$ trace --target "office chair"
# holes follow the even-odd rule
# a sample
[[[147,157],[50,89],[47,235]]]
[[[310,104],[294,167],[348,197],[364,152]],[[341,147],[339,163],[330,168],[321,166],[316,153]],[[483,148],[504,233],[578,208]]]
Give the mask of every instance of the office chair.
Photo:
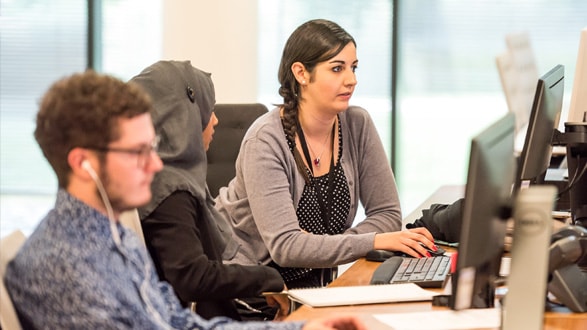
[[[235,176],[235,162],[238,155],[242,140],[249,126],[260,116],[269,111],[265,105],[258,103],[252,103],[250,104],[216,104],[214,111],[219,121],[218,125],[215,128],[214,138],[207,153],[208,168],[207,171],[207,183],[213,197],[217,196],[220,188],[228,185],[229,181]]]
[[[137,208],[130,210],[126,211],[120,214],[119,220],[122,225],[134,231],[139,237],[145,246],[145,241],[140,220]]]
[[[0,325],[1,329],[12,330],[18,330],[22,329],[20,322],[9,295],[4,284],[4,278],[6,266],[14,257],[26,239],[25,235],[20,230],[16,230],[4,238],[0,242],[0,319]]]

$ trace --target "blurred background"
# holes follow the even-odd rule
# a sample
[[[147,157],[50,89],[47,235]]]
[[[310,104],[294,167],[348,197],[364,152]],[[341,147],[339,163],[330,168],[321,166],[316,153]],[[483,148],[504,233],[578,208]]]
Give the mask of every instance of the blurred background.
[[[216,87],[218,103],[262,102],[270,108],[281,101],[278,94],[277,69],[285,40],[298,25],[312,18],[325,18],[337,22],[357,39],[359,64],[357,72],[358,86],[351,102],[367,109],[375,121],[397,179],[403,210],[405,216],[443,184],[465,184],[470,138],[508,111],[495,60],[506,49],[505,35],[527,31],[540,76],[559,63],[565,66],[565,96],[562,119],[566,117],[572,87],[581,29],[587,27],[587,0],[496,0],[490,1],[442,0],[321,0],[176,0],[172,1],[154,0],[0,0],[0,237],[17,228],[28,235],[53,204],[57,186],[56,178],[33,138],[34,123],[39,99],[53,81],[89,67],[127,80],[158,59],[191,60],[193,65],[211,73]]]

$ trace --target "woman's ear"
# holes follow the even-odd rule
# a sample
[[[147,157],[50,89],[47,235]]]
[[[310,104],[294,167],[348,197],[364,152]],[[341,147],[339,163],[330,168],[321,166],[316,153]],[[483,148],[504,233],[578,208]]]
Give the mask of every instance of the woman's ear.
[[[300,62],[294,62],[291,67],[291,70],[294,76],[300,85],[306,85],[307,83],[308,78],[307,76],[307,72],[304,65]]]

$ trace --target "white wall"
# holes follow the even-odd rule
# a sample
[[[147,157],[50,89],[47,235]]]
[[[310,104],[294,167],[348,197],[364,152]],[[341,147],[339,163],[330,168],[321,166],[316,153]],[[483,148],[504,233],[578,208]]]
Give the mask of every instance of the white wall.
[[[184,60],[190,60],[194,66],[211,73],[215,86],[217,103],[257,102],[257,0],[163,0],[163,59]]]

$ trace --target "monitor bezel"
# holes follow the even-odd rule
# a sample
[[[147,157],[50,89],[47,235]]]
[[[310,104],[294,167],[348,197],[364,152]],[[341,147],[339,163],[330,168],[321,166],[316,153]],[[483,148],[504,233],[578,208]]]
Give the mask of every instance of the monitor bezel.
[[[462,223],[455,271],[452,275],[452,291],[451,308],[457,310],[469,308],[483,308],[492,307],[494,303],[494,279],[498,276],[500,262],[504,249],[507,221],[511,212],[511,190],[515,173],[514,145],[515,133],[515,117],[512,113],[508,113],[472,139],[471,144],[467,179],[462,214]]]
[[[518,160],[516,176],[513,192],[515,196],[520,189],[531,184],[540,184],[544,183],[546,172],[550,164],[552,153],[552,146],[553,136],[558,127],[562,110],[563,97],[564,93],[564,66],[558,64],[538,79],[536,90],[526,134],[523,148]]]

